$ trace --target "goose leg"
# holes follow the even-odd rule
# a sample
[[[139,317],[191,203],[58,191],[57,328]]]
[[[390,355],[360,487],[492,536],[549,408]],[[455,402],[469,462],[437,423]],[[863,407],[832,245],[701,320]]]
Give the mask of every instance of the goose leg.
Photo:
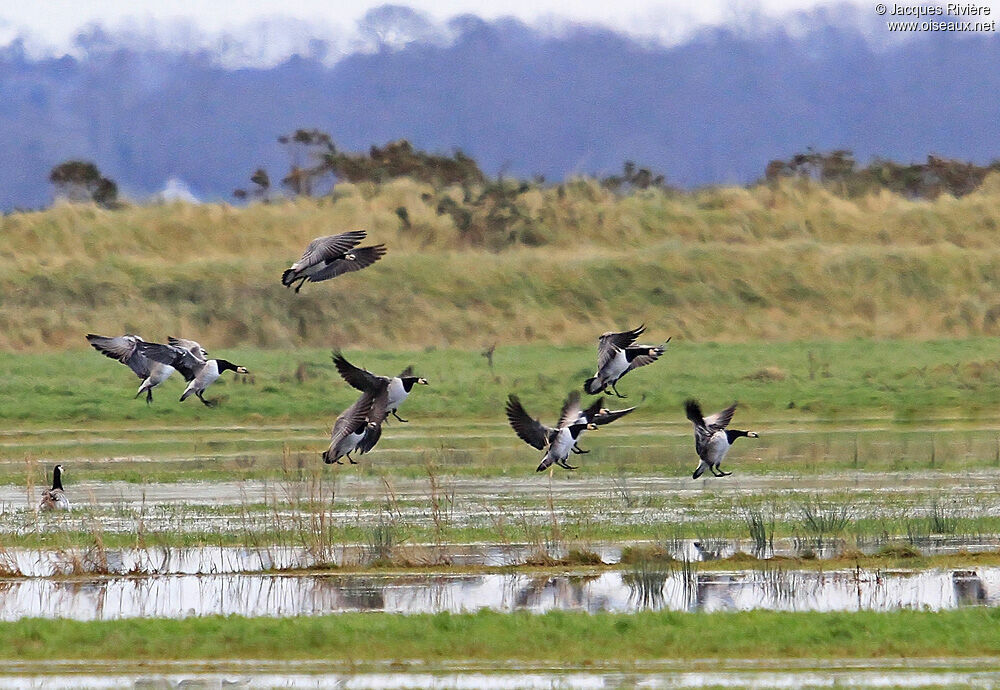
[[[153,399],[152,392],[151,388],[146,390],[146,400],[147,406],[151,404]]]
[[[302,277],[299,281],[298,285],[296,286],[294,291],[297,294],[307,280],[307,277]]]
[[[575,454],[586,454],[590,452],[589,450],[585,450],[580,448],[576,445],[574,445],[571,449],[571,451]]]
[[[351,458],[349,452],[346,456],[350,463],[353,464],[358,464],[355,460]]]
[[[567,470],[574,470],[578,469],[578,466],[572,466],[568,464],[564,459],[563,461],[560,461],[556,463]]]
[[[218,401],[210,400],[206,400],[203,396],[202,390],[195,393],[200,401],[205,405],[209,407],[215,407]]]
[[[398,416],[398,415],[395,409],[391,413],[393,417],[394,417],[399,421],[404,423],[408,423],[408,420],[406,420]]]
[[[619,398],[624,399],[628,397],[628,396],[620,394],[617,390],[614,382],[613,384],[612,382],[611,387],[615,395]]]

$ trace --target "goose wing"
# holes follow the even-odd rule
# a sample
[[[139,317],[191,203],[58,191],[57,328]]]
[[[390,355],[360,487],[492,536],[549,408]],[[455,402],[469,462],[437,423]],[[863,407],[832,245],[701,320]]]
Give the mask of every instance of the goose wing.
[[[665,351],[666,345],[671,339],[669,337],[662,346],[651,346],[643,345],[626,347],[626,356],[629,361],[628,371],[650,364],[658,359]]]
[[[374,397],[370,392],[366,391],[350,406],[341,413],[336,419],[331,431],[331,440],[334,445],[342,440],[367,420],[372,408]]]
[[[115,337],[110,337],[91,334],[87,334],[86,339],[97,351],[128,366],[139,378],[146,379],[150,374],[150,363],[148,358],[138,351],[138,344],[144,341],[139,337],[132,335],[126,335]]]
[[[300,259],[291,267],[297,270],[332,259],[356,246],[365,238],[367,233],[363,229],[339,234],[316,238],[311,241]]]
[[[595,415],[593,417],[591,421],[595,424],[599,426],[611,423],[637,409],[638,408],[634,406],[629,408],[620,410],[610,410],[599,412]]]
[[[732,405],[717,413],[704,418],[704,424],[713,432],[725,429],[731,421],[738,403],[734,402]]]
[[[577,391],[573,391],[568,396],[562,408],[557,429],[561,429],[571,425],[577,423],[583,414],[580,405],[580,395]]]
[[[414,375],[414,369],[412,365],[405,368],[398,376],[398,378],[409,377]]]
[[[207,362],[197,357],[188,349],[164,344],[141,342],[138,349],[142,354],[151,359],[170,366],[180,372],[186,381],[191,381],[199,374]]]
[[[644,332],[645,328],[644,324],[634,329],[622,332],[606,332],[599,337],[598,344],[598,370],[602,369],[608,362],[612,358],[621,350],[629,346]]]
[[[388,393],[389,379],[383,377],[371,392],[373,396],[373,402],[368,417],[368,421],[379,426],[388,416],[388,401],[389,397]]]
[[[526,411],[516,395],[510,394],[505,408],[507,417],[512,428],[520,438],[531,446],[543,451],[548,445],[552,435],[556,430],[544,425],[538,420],[531,417]]]
[[[189,350],[196,357],[206,362],[208,358],[208,352],[197,342],[189,339],[177,338],[169,335],[168,340],[168,344],[177,347]]]
[[[309,276],[309,282],[317,282],[330,279],[348,272],[358,271],[371,265],[385,255],[386,251],[384,244],[382,244],[356,249],[352,252],[354,259],[337,258],[332,261],[324,268]]]
[[[360,368],[350,363],[338,350],[331,355],[338,372],[345,381],[354,388],[360,391],[377,391],[382,382],[388,383],[388,378],[374,374],[365,369]]]

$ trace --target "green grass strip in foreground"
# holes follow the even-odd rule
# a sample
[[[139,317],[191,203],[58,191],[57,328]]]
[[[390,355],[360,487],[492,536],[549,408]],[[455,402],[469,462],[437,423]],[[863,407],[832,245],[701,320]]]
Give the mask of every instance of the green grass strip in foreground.
[[[27,661],[50,658],[92,660],[181,660],[246,659],[279,660],[314,659],[350,662],[421,659],[430,662],[448,660],[558,661],[569,664],[679,658],[792,658],[963,657],[994,655],[1000,652],[1000,609],[979,608],[938,612],[915,611],[838,613],[791,613],[767,611],[716,613],[645,612],[636,614],[595,614],[556,612],[544,614],[481,612],[473,614],[400,615],[375,613],[344,614],[318,617],[266,618],[218,617],[182,619],[133,619],[104,622],[32,619],[0,624],[0,659]]]

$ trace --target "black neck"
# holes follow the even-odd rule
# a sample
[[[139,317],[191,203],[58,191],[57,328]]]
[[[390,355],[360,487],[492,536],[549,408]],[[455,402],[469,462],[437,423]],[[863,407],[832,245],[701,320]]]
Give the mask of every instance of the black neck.
[[[734,440],[740,437],[744,437],[748,436],[748,431],[728,429],[727,428],[726,433],[728,442],[731,444],[735,441]]]
[[[64,490],[61,481],[61,470],[57,466],[53,472],[53,482],[52,489]]]
[[[587,422],[582,423],[574,424],[568,427],[571,434],[571,436],[574,440],[587,428],[588,424]]]
[[[410,376],[404,376],[400,377],[403,387],[406,392],[410,392],[415,384],[417,383],[418,377]]]
[[[221,359],[216,359],[217,368],[220,374],[226,370],[230,370],[237,371],[237,366],[227,360]]]

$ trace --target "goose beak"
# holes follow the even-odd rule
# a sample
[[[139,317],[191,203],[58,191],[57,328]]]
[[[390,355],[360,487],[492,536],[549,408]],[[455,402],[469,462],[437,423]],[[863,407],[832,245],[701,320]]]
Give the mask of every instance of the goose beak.
[[[429,385],[429,382],[424,378],[418,378],[417,382],[424,385]]]
[[[592,422],[588,424],[586,428],[589,430],[596,430],[600,427],[596,424]]]
[[[242,374],[247,374],[249,373],[247,369],[244,367],[241,366],[237,367],[236,372]]]
[[[748,438],[759,438],[759,437],[758,433],[754,432],[748,432],[747,435]]]

